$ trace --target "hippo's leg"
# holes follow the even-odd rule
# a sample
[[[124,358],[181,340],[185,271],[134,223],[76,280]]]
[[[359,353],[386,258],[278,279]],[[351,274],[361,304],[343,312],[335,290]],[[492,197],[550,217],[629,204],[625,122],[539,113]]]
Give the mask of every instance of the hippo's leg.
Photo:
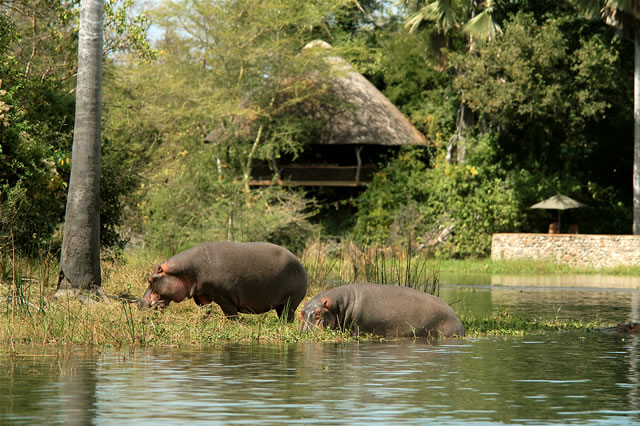
[[[223,301],[219,302],[218,303],[227,319],[232,320],[236,320],[239,318],[238,315],[238,310],[236,306],[234,304],[227,301]]]
[[[287,322],[289,322],[293,321],[293,314],[289,308],[285,310],[285,306],[283,303],[282,305],[275,306],[276,314],[278,314],[278,318],[282,319],[282,316],[285,315],[287,316]]]
[[[275,309],[279,319],[283,320],[283,315],[286,315],[286,322],[293,322],[297,305],[295,306],[291,305],[290,300],[287,300],[287,302],[283,304],[276,306]]]

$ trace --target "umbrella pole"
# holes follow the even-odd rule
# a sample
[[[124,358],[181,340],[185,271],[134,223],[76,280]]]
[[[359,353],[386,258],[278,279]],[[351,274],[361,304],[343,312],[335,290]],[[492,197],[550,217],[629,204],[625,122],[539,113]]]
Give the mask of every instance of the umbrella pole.
[[[561,224],[560,220],[561,216],[561,210],[558,209],[558,233],[561,233]]]

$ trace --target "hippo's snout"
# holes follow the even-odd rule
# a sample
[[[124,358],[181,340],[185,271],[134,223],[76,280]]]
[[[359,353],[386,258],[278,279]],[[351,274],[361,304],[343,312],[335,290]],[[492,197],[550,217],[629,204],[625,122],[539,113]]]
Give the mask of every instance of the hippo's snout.
[[[141,308],[164,308],[168,303],[161,298],[158,293],[152,290],[151,284],[145,292],[142,298],[138,299],[138,306]]]
[[[156,308],[161,309],[165,307],[167,303],[163,302],[162,300],[158,300],[155,298],[150,297],[148,298],[144,298],[138,299],[138,306],[141,308]]]
[[[303,332],[309,332],[321,328],[320,321],[317,320],[315,310],[312,305],[307,304],[303,309],[300,314],[301,322],[300,330]]]
[[[303,332],[308,332],[316,328],[315,324],[311,323],[307,321],[303,318],[301,322],[300,330]]]
[[[155,308],[160,308],[165,307],[159,303],[155,300],[147,298],[140,298],[138,299],[137,300],[138,306],[140,309]]]

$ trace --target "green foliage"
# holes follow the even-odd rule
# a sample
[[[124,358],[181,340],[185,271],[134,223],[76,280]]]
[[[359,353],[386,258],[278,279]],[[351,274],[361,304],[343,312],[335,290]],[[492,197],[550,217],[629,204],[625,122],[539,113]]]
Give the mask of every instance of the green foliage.
[[[451,76],[439,70],[441,58],[433,52],[432,47],[439,42],[434,39],[434,34],[428,31],[423,31],[416,33],[409,33],[403,30],[399,30],[386,35],[380,42],[380,71],[384,77],[384,93],[428,138],[437,144],[442,137],[454,131],[456,111],[458,103],[451,85]]]
[[[399,241],[416,241],[428,249],[435,249],[437,255],[448,257],[486,256],[489,252],[492,233],[514,231],[519,226],[518,215],[519,205],[510,180],[494,163],[495,155],[492,151],[489,137],[476,141],[476,149],[470,154],[468,163],[463,165],[452,165],[437,160],[432,168],[427,168],[419,150],[407,149],[378,174],[367,189],[357,200],[358,219],[354,229],[354,239],[366,244],[387,244]]]
[[[469,164],[439,167],[430,173],[431,190],[437,195],[431,197],[426,206],[424,215],[435,219],[439,230],[451,225],[453,234],[444,246],[437,248],[438,254],[455,257],[487,256],[491,249],[491,234],[501,232],[513,232],[519,229],[519,205],[511,182],[499,168],[480,163],[475,166],[472,160]],[[432,235],[437,237],[439,232],[431,228],[431,235],[425,235],[424,242],[428,243],[428,239]]]
[[[490,335],[530,335],[541,334],[560,331],[580,330],[584,331],[611,325],[606,321],[596,319],[592,321],[572,320],[559,320],[561,319],[548,320],[515,316],[507,312],[496,313],[491,317],[461,317],[465,330],[466,336]]]
[[[157,62],[144,64],[128,62],[110,74],[107,82],[108,116],[106,132],[115,143],[129,146],[140,161],[140,173],[146,176],[145,186],[135,199],[143,218],[137,227],[151,246],[167,246],[173,249],[207,239],[263,239],[281,243],[294,250],[302,249],[313,228],[306,220],[312,210],[300,193],[273,188],[254,190],[249,185],[252,167],[258,160],[268,163],[284,155],[296,156],[323,123],[312,114],[320,104],[326,104],[328,65],[324,59],[331,52],[320,49],[302,51],[303,47],[328,25],[328,20],[340,14],[345,1],[323,1],[312,4],[288,0],[272,0],[258,3],[246,0],[206,3],[191,1],[173,1],[155,9],[156,22],[164,31]]]
[[[629,208],[621,189],[626,175],[610,171],[629,167],[627,141],[615,128],[626,125],[629,106],[622,102],[628,92],[628,81],[620,77],[626,45],[593,23],[587,23],[568,6],[547,2],[498,3],[491,16],[504,32],[491,43],[467,40],[458,27],[444,36],[433,29],[407,33],[392,19],[355,19],[353,5],[328,1],[311,6],[282,0],[273,0],[259,4],[243,2],[170,2],[153,12],[164,33],[157,63],[139,64],[126,61],[110,75],[107,132],[116,143],[125,143],[139,162],[146,187],[131,196],[146,222],[133,224],[153,246],[177,247],[196,241],[198,234],[211,238],[262,238],[269,233],[253,227],[254,217],[273,210],[284,192],[273,190],[247,192],[247,180],[254,163],[298,154],[322,124],[302,114],[327,101],[323,79],[308,79],[309,72],[328,73],[320,56],[299,53],[302,46],[315,37],[336,34],[335,45],[374,81],[429,138],[428,149],[403,151],[397,159],[391,159],[356,203],[358,212],[352,238],[368,244],[387,244],[410,240],[442,257],[486,256],[493,231],[538,231],[548,226],[548,213],[528,210],[527,206],[559,191],[590,204],[581,215],[581,229],[610,231],[626,229]],[[476,115],[475,125],[464,132],[467,157],[463,164],[446,164],[443,151],[459,124],[456,116],[462,102]],[[463,22],[471,18],[472,9],[465,3],[454,3],[456,16]],[[301,203],[288,203],[298,217],[306,217],[308,210]],[[285,208],[272,218],[288,217]],[[450,52],[445,56],[437,51],[446,46]],[[209,133],[210,145],[200,142]]]
[[[505,35],[499,42],[479,45],[477,55],[466,55],[461,53],[449,54],[452,65],[463,71],[454,81],[455,87],[463,93],[462,101],[466,102],[472,109],[488,117],[495,126],[511,125],[504,131],[509,131],[517,124],[521,126],[523,120],[528,120],[524,123],[555,121],[567,118],[567,114],[571,114],[569,88],[563,82],[567,77],[568,68],[565,63],[567,59],[566,42],[557,21],[550,21],[538,27],[531,15],[516,15],[513,22],[505,23]]]
[[[404,149],[397,158],[375,176],[365,192],[360,195],[356,201],[357,215],[358,219],[353,231],[353,239],[364,244],[382,244],[387,242],[390,230],[396,216],[405,210],[408,203],[422,203],[429,197],[424,183],[427,173],[426,165],[421,159],[421,151],[413,149]]]
[[[167,183],[150,187],[141,205],[146,228],[145,239],[151,247],[166,248],[173,252],[206,240],[267,241],[283,245],[295,252],[301,252],[306,242],[314,233],[314,229],[306,219],[314,212],[302,194],[273,187],[246,191],[241,179],[226,167],[220,176],[216,171],[218,166],[214,147],[209,144],[191,151],[185,150],[172,160],[173,164],[162,171]]]
[[[269,239],[300,251],[305,239],[316,231],[307,221],[316,208],[300,193],[271,188],[249,189],[250,169],[284,156],[294,158],[312,142],[324,122],[309,117],[321,105],[328,105],[326,78],[331,75],[324,58],[336,52],[348,59],[388,96],[428,138],[427,148],[402,150],[398,157],[387,160],[369,188],[358,198],[354,240],[372,245],[411,241],[441,257],[485,256],[492,231],[545,231],[553,213],[526,208],[558,191],[587,203],[590,207],[565,214],[580,223],[581,232],[627,233],[631,222],[632,92],[633,46],[597,20],[586,20],[570,2],[520,0],[516,2],[410,1],[406,9],[375,1],[328,0],[305,2],[290,0],[200,2],[192,0],[165,2],[148,13],[132,13],[132,0],[108,0],[105,5],[105,41],[102,214],[103,245],[122,244],[123,233],[143,234],[148,244],[175,250],[203,239]],[[54,246],[64,210],[73,125],[73,86],[76,58],[78,1],[20,0],[0,5],[0,250],[13,242],[26,253]],[[450,7],[450,16],[459,24],[443,28],[446,20],[435,17],[436,26],[423,24],[410,34],[402,25],[407,15],[435,2]],[[464,34],[462,25],[490,8],[492,28],[501,28],[489,44]],[[467,156],[458,164],[444,162],[445,146],[461,133]],[[333,43],[334,51],[302,51],[303,46],[318,37]],[[155,51],[145,38],[149,15],[160,34]],[[458,114],[463,104],[475,119],[461,125]]]
[[[630,206],[622,190],[629,175],[620,173],[621,168],[631,171],[631,145],[625,131],[632,119],[631,103],[624,100],[630,89],[629,80],[624,77],[623,66],[628,66],[622,53],[627,47],[616,37],[586,24],[576,15],[545,16],[541,19],[531,14],[519,13],[504,22],[504,36],[492,43],[477,43],[474,54],[452,53],[447,57],[458,72],[453,82],[462,101],[474,111],[478,118],[477,129],[497,135],[493,145],[499,166],[510,175],[523,208],[560,191],[590,204],[590,209],[583,213],[588,232],[629,232],[628,215],[618,216],[614,227],[610,218],[619,213],[616,203]],[[541,229],[544,215],[524,210],[522,216],[527,229]],[[597,201],[596,191],[608,194],[607,206]],[[606,221],[608,231],[598,229]]]
[[[63,220],[70,163],[74,113],[73,77],[76,64],[78,2],[61,2],[49,0],[28,0],[11,3],[10,8],[0,2],[0,252],[11,246],[25,253],[35,254],[44,249],[56,251],[60,242],[59,228]],[[110,246],[122,241],[114,231],[120,215],[119,199],[132,188],[126,177],[129,163],[120,161],[107,142],[103,148],[104,162],[102,192],[102,244]],[[105,42],[122,50],[135,50],[147,57],[152,54],[144,37],[144,13],[130,21],[127,16],[132,3],[108,2],[106,25],[116,38],[107,37]],[[116,37],[126,38],[127,42]]]
[[[24,69],[11,54],[20,38],[13,20],[7,15],[1,19],[8,25],[0,27],[0,41],[6,43],[0,46],[0,52],[4,52],[0,64],[0,200],[0,251],[12,244],[27,252],[35,252],[41,246],[47,246],[63,212],[66,186],[63,179],[68,170],[68,149],[72,127],[69,118],[73,113],[73,98],[66,93],[58,91],[54,81],[48,79],[41,81],[24,78]]]

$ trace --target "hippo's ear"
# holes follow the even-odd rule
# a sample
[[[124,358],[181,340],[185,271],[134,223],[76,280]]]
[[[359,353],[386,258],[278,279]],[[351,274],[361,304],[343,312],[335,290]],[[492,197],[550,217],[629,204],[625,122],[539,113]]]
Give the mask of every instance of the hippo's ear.
[[[166,262],[165,263],[159,264],[156,268],[153,274],[154,277],[157,278],[168,274],[169,273],[169,269]]]
[[[322,307],[327,310],[331,310],[331,301],[327,298],[322,298],[321,301]]]
[[[167,263],[163,263],[159,265],[158,265],[156,269],[156,274],[161,275],[167,274],[168,272],[168,268]]]
[[[148,281],[150,284],[161,277],[166,275],[168,271],[168,269],[166,263],[162,263],[156,267],[153,273],[148,279]]]

